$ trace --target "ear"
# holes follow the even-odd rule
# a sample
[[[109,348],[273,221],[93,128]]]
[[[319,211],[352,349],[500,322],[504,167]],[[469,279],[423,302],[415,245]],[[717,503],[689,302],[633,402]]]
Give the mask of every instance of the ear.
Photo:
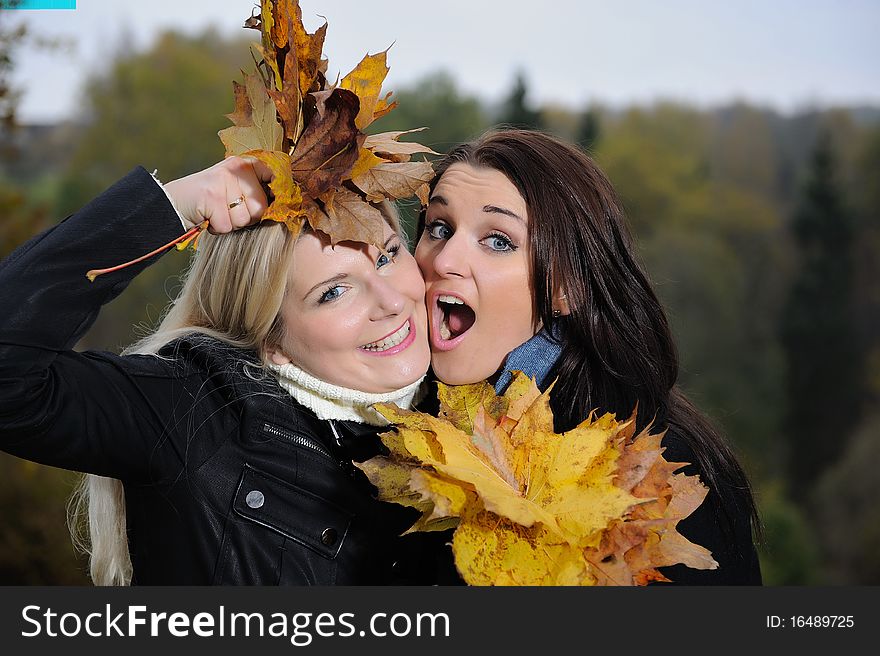
[[[291,363],[291,360],[284,352],[280,350],[280,347],[274,347],[268,350],[269,360],[274,364],[281,366],[287,364]]]
[[[570,307],[567,299],[567,295],[562,288],[555,293],[552,305],[553,315],[556,316],[566,316],[570,314]]]

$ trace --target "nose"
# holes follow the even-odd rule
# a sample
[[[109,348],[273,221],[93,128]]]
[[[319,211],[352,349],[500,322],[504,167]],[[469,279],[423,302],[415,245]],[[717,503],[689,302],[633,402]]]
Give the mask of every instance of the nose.
[[[381,320],[390,317],[400,315],[406,308],[406,295],[393,284],[393,281],[379,277],[375,282],[374,288],[375,302],[371,318],[374,320]]]
[[[468,262],[464,238],[459,234],[454,234],[452,237],[439,244],[434,254],[433,263],[433,267],[437,274],[444,278],[458,278],[467,276],[468,266]]]

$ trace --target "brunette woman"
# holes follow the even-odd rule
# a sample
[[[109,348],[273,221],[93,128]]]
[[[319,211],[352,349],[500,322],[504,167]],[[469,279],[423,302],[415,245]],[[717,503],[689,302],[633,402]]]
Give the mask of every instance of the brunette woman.
[[[551,398],[558,433],[574,428],[593,410],[626,419],[637,408],[639,430],[651,422],[655,430],[666,430],[664,458],[671,462],[691,463],[684,472],[698,475],[711,491],[701,507],[678,526],[686,538],[709,549],[719,564],[718,570],[692,570],[679,565],[663,570],[673,582],[683,584],[760,584],[761,576],[752,534],[759,524],[748,480],[728,443],[677,386],[678,358],[665,313],[636,254],[621,204],[609,180],[586,153],[558,139],[536,131],[494,131],[452,150],[436,166],[429,204],[420,217],[420,235],[415,254],[426,282],[433,372],[445,384],[467,384],[490,378],[499,393],[506,387],[512,370],[526,371],[544,388],[556,379]]]

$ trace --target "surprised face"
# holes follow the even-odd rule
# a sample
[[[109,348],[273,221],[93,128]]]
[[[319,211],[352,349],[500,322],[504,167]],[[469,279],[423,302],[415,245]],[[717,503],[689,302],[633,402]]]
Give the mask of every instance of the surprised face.
[[[420,236],[415,255],[425,281],[433,371],[446,384],[470,384],[492,377],[502,365],[508,353],[532,337],[539,330],[535,320],[529,261],[527,207],[520,193],[504,174],[494,169],[457,163],[448,168],[436,185],[427,208],[424,232]]]

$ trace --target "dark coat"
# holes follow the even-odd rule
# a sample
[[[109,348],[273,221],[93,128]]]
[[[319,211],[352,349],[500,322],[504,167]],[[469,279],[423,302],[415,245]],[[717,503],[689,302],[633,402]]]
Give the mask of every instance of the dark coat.
[[[419,563],[434,551],[417,548],[421,537],[397,538],[418,516],[413,510],[376,501],[367,478],[350,463],[376,455],[381,447],[374,428],[353,422],[325,422],[297,403],[260,369],[256,356],[203,336],[191,335],[166,346],[160,357],[71,350],[106,303],[119,294],[146,263],[86,281],[86,270],[129,260],[179,236],[183,228],[163,192],[144,169],[137,169],[74,215],[17,249],[0,266],[0,449],[48,465],[121,479],[124,484],[130,549],[136,584],[367,584],[432,582],[433,563]]]

